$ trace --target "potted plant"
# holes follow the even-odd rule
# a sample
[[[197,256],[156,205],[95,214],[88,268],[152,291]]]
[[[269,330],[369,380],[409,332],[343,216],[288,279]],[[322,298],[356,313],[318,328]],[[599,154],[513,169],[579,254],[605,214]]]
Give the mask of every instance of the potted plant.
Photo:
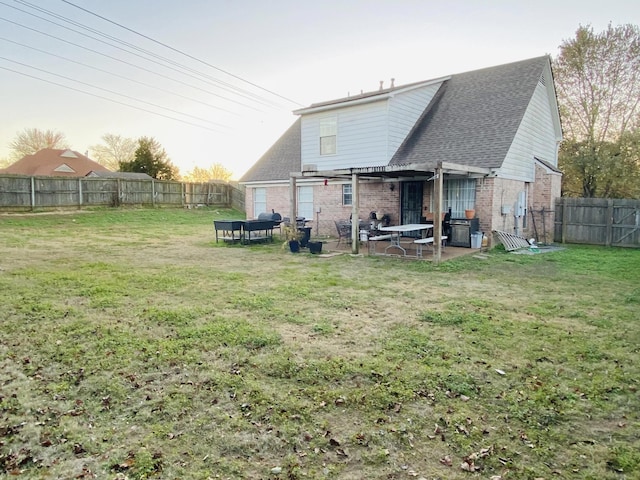
[[[308,244],[307,243],[310,253],[314,254],[318,254],[322,252],[322,248],[323,242],[319,241],[309,241]]]
[[[295,253],[299,252],[300,248],[300,240],[303,236],[303,232],[300,232],[296,225],[288,223],[290,224],[283,224],[282,231],[282,235],[284,239],[283,248],[288,245],[291,252]]]

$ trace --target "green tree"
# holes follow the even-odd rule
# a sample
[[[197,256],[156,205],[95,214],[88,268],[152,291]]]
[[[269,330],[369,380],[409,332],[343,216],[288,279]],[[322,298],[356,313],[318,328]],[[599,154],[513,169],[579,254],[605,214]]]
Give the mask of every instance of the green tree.
[[[64,134],[60,132],[56,132],[52,130],[40,130],[36,128],[25,128],[21,133],[20,131],[9,145],[11,152],[11,160],[16,161],[27,155],[31,155],[45,148],[62,149],[69,148]]]
[[[134,172],[145,173],[156,179],[163,180],[171,180],[179,178],[179,171],[171,162],[162,146],[153,138],[149,137],[142,137],[138,139],[138,147],[136,148],[133,161],[125,161],[120,163],[120,171],[125,172]]]
[[[585,142],[566,141],[562,144],[560,154],[560,166],[563,171],[563,192],[565,196],[580,197],[625,198],[640,198],[639,138],[638,133],[628,133],[623,135],[618,142],[601,142],[597,144],[592,144]]]
[[[563,195],[594,197],[638,196],[637,188],[629,184],[627,178],[638,178],[640,167],[633,142],[638,140],[637,130],[640,125],[640,28],[629,24],[616,27],[609,26],[604,32],[595,33],[591,27],[579,26],[575,38],[562,42],[559,56],[554,62],[554,74],[566,142],[560,149],[559,164],[565,174],[563,178]]]
[[[118,171],[122,162],[130,162],[134,160],[137,143],[135,139],[129,138],[125,138],[119,135],[110,134],[106,134],[101,137],[103,143],[95,145],[90,147],[90,156],[91,158],[112,171]]]
[[[194,167],[184,178],[185,181],[196,182],[207,182],[211,180],[221,180],[226,182],[230,180],[233,174],[232,172],[228,170],[222,165],[217,162],[208,168]]]

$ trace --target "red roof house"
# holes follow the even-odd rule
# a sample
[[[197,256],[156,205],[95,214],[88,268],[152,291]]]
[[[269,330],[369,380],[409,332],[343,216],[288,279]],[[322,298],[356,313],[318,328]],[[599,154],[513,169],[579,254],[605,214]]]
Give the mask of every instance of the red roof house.
[[[53,149],[47,148],[39,151],[32,155],[26,155],[21,159],[4,169],[0,169],[0,173],[14,174],[36,176],[53,176],[82,177],[93,171],[111,172],[110,170],[80,153],[69,149]]]

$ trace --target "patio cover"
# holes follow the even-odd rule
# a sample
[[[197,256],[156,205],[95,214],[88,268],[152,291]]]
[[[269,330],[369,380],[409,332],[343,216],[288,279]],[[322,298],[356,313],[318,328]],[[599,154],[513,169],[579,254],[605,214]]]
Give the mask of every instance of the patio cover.
[[[437,164],[429,163],[396,164],[379,166],[359,167],[320,171],[311,169],[306,169],[301,172],[294,172],[290,174],[290,212],[297,212],[296,197],[296,179],[301,178],[315,177],[328,178],[351,178],[353,195],[352,218],[357,218],[359,210],[359,179],[389,178],[409,180],[410,179],[423,178],[427,181],[434,180],[434,218],[441,218],[442,212],[442,188],[444,175],[480,178],[496,174],[489,168],[469,166],[447,162],[438,162]],[[442,230],[440,222],[434,222],[434,262],[439,263],[441,256],[441,242]],[[359,241],[357,229],[352,229],[352,253],[357,254],[359,250]]]

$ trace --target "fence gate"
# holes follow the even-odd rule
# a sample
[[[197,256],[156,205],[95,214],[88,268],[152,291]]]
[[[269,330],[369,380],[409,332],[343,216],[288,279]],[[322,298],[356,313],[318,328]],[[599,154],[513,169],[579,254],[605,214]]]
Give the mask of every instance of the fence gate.
[[[554,231],[554,240],[558,242],[575,243],[640,248],[640,200],[630,199],[563,198],[558,198],[556,202],[556,209]]]

